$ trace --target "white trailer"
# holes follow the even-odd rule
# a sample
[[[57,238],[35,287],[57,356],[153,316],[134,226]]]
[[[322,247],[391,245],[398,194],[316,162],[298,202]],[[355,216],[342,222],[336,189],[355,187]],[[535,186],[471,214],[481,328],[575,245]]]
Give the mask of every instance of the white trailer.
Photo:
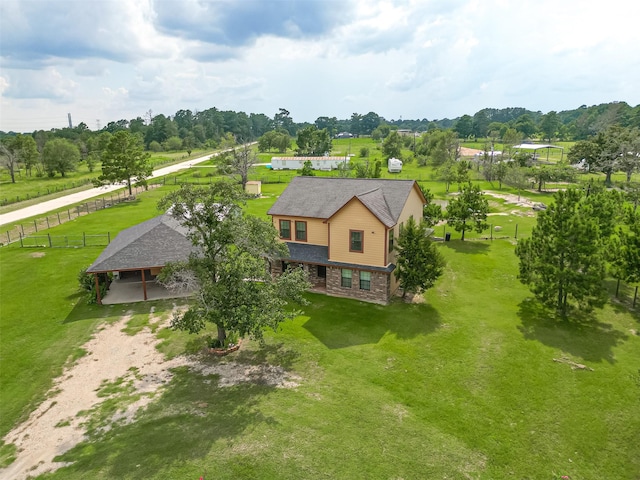
[[[272,157],[271,162],[271,168],[274,170],[295,170],[302,169],[307,161],[311,161],[311,168],[314,170],[318,170],[329,171],[333,169],[337,169],[338,165],[349,162],[349,157],[333,157],[329,156],[319,157],[301,157]]]
[[[403,162],[400,160],[396,158],[390,158],[388,161],[388,172],[393,173],[400,173],[402,170]]]

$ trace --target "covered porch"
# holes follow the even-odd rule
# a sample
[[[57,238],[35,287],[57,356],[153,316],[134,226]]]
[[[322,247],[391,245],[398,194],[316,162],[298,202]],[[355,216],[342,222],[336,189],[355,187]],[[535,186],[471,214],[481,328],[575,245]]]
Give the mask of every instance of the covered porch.
[[[111,284],[106,294],[100,303],[104,305],[131,303],[149,300],[155,300],[175,298],[182,298],[190,296],[192,292],[173,292],[168,290],[154,279],[143,282],[141,280],[127,279],[115,279]]]

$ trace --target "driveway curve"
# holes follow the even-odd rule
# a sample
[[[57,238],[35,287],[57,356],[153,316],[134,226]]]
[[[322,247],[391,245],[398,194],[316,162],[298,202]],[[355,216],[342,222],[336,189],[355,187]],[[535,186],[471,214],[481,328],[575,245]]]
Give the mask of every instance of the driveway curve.
[[[27,207],[4,214],[0,214],[0,226],[20,221],[21,220],[50,212],[50,211],[81,202],[88,199],[124,188],[123,185],[108,185],[108,186],[93,188],[46,201]],[[206,161],[220,153],[214,153],[208,155],[202,156],[155,170],[149,178],[154,178],[164,176],[193,166]]]

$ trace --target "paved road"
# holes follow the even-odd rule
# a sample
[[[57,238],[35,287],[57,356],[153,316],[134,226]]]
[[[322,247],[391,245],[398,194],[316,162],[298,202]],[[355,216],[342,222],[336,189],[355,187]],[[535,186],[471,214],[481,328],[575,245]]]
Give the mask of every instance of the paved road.
[[[90,198],[117,190],[122,189],[123,185],[111,185],[102,187],[93,188],[47,201],[28,207],[23,208],[15,211],[0,215],[0,226],[6,224],[12,223],[70,205],[81,202]],[[213,156],[218,154],[210,154],[205,156],[196,158],[183,162],[158,169],[153,172],[150,178],[161,177],[209,160]]]

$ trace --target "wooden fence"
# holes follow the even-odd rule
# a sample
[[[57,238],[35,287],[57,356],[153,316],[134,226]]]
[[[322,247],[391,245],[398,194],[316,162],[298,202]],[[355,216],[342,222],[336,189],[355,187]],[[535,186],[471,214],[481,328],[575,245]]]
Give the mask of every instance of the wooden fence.
[[[111,236],[109,232],[105,234],[93,234],[87,235],[84,231],[82,235],[32,235],[24,236],[20,235],[20,246],[24,248],[32,247],[33,248],[75,248],[93,246],[107,246],[111,240]]]
[[[11,228],[6,230],[0,234],[0,246],[20,241],[20,240],[48,229],[62,224],[77,218],[120,203],[134,200],[136,195],[146,190],[141,186],[132,187],[133,196],[129,196],[127,191],[117,191],[101,198],[98,198],[73,207],[36,219],[27,223],[16,224]],[[156,186],[149,186],[150,189]]]

